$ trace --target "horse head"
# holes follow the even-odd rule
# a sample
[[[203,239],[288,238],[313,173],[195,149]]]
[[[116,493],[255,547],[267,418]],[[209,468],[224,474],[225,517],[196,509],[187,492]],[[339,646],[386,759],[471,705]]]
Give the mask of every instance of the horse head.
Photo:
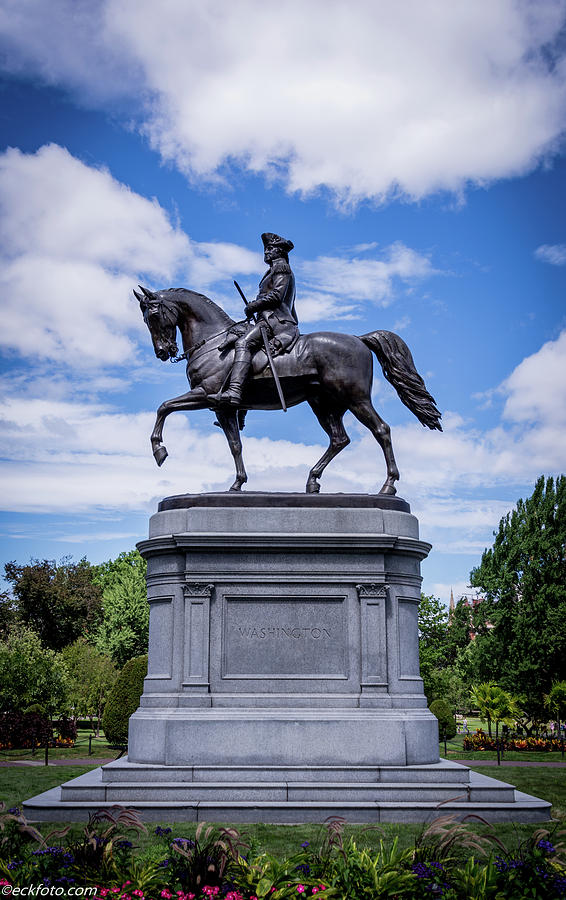
[[[132,291],[139,302],[144,320],[151,334],[155,355],[160,359],[165,361],[178,355],[178,347],[176,342],[177,312],[173,304],[164,297],[162,292],[153,292],[139,285],[142,294]]]

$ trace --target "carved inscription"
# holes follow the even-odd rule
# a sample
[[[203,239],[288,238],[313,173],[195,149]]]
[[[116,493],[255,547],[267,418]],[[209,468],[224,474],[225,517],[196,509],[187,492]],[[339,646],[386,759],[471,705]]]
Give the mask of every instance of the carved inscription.
[[[222,678],[264,679],[295,678],[346,678],[348,666],[347,657],[348,635],[345,623],[344,596],[302,597],[292,596],[269,597],[253,595],[248,597],[230,596],[224,598]]]
[[[264,640],[268,638],[289,638],[297,640],[311,638],[314,640],[318,640],[331,637],[331,633],[329,629],[322,627],[311,627],[307,626],[297,627],[276,627],[272,626],[260,627],[245,627],[237,626],[238,635],[245,638]]]

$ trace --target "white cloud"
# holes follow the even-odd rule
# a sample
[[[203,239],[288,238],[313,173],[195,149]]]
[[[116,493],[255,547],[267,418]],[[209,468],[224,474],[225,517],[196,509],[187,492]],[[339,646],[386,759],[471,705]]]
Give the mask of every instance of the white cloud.
[[[566,244],[550,245],[546,244],[538,247],[535,251],[535,257],[543,262],[558,266],[566,265]]]
[[[142,197],[114,179],[108,171],[87,166],[59,145],[49,145],[28,156],[13,148],[0,155],[0,282],[3,298],[3,326],[0,336],[0,345],[35,359],[63,361],[76,367],[119,364],[136,359],[136,339],[145,328],[131,294],[141,274],[161,286],[169,286],[177,279],[200,291],[233,274],[261,272],[261,255],[231,243],[196,242],[172,225],[167,214],[156,201]]]
[[[171,223],[168,215],[156,201],[142,197],[114,179],[108,171],[87,166],[59,145],[48,145],[29,155],[12,148],[0,156],[0,286],[4,300],[0,346],[35,360],[46,360],[94,372],[97,366],[121,366],[126,359],[130,370],[138,359],[138,340],[146,348],[149,340],[131,292],[141,277],[162,288],[177,282],[212,294],[214,299],[239,318],[242,304],[229,283],[235,275],[248,279],[252,292],[263,269],[262,254],[229,242],[196,242]],[[360,313],[355,302],[368,298],[383,305],[391,301],[398,284],[407,285],[436,273],[427,257],[398,242],[383,249],[377,258],[321,257],[311,262],[298,260],[296,267],[302,281],[300,314],[302,322],[356,317]]]
[[[4,305],[1,345],[37,359],[50,358],[80,366],[96,363],[115,364],[135,355],[134,335],[141,329],[141,320],[130,300],[136,274],[142,270],[151,277],[170,279],[188,252],[189,241],[183,233],[173,228],[157,203],[141,197],[113,179],[107,171],[88,167],[57,145],[49,145],[30,156],[11,148],[0,157],[0,275]]]
[[[126,94],[143,106],[143,127],[164,159],[171,160],[193,178],[214,178],[232,164],[285,181],[288,190],[307,193],[326,185],[344,204],[398,193],[415,199],[437,190],[460,191],[468,182],[479,183],[524,173],[555,148],[563,128],[566,97],[565,61],[558,39],[565,12],[563,0],[518,3],[513,0],[492,0],[488,3],[455,3],[450,0],[408,0],[401,4],[361,0],[354,4],[290,0],[277,10],[260,0],[198,2],[194,0],[112,0],[78,7],[69,0],[13,0],[6,4],[3,20],[6,66],[13,72],[33,70],[46,81],[69,88],[89,103],[106,103]]]
[[[157,469],[150,452],[149,436],[154,420],[154,412],[124,413],[111,404],[96,403],[89,399],[70,400],[47,380],[37,383],[14,379],[0,410],[5,458],[0,471],[0,494],[3,510],[71,515],[87,514],[100,520],[97,530],[111,537],[108,514],[123,516],[134,511],[152,512],[159,498],[178,493],[226,490],[234,478],[233,462],[223,434],[184,414],[168,418],[164,435],[170,454],[163,468]],[[544,389],[529,397],[530,374],[540,372],[562,353],[566,332],[523,361],[498,389],[514,410],[512,417],[502,418],[498,426],[484,432],[457,414],[444,414],[444,434],[424,430],[418,423],[392,424],[392,438],[402,476],[399,495],[410,499],[413,513],[419,518],[422,538],[431,542],[447,568],[472,566],[492,542],[494,528],[520,495],[527,496],[539,474],[563,472],[566,423],[554,421],[551,404],[547,404]],[[249,476],[249,490],[303,491],[309,469],[322,454],[326,441],[321,431],[320,443],[305,443],[289,418],[292,441],[243,436],[244,456]],[[350,418],[347,427],[354,441],[328,468],[321,481],[324,492],[376,492],[385,477],[384,457],[372,436]],[[448,601],[449,585],[441,572],[434,585],[425,588]],[[513,408],[513,402],[524,396],[528,406]],[[130,536],[118,521],[116,532]],[[461,586],[454,584],[456,598]]]
[[[566,425],[566,330],[556,340],[545,343],[540,350],[523,360],[503,383],[500,390],[507,396],[503,415],[506,420],[520,424],[541,424],[547,428],[558,427],[562,430]]]
[[[372,301],[386,307],[392,300],[395,285],[398,281],[407,284],[438,274],[428,258],[398,241],[385,248],[381,253],[382,259],[336,256],[321,256],[311,261],[304,261],[298,265],[298,270],[308,289],[313,288],[318,291],[336,294],[349,299]]]

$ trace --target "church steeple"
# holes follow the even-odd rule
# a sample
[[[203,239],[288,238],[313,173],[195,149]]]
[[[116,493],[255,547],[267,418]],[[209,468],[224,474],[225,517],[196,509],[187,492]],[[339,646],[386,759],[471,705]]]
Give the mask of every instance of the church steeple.
[[[453,589],[451,588],[450,598],[449,605],[449,619],[453,616],[455,608],[454,596],[453,595]]]

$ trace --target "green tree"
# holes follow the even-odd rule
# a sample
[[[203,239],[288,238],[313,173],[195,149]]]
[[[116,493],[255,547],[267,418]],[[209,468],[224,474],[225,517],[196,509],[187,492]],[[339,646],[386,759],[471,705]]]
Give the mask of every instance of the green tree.
[[[118,676],[109,696],[103,713],[102,726],[106,737],[109,743],[118,744],[126,743],[128,738],[128,726],[129,718],[138,708],[144,684],[144,679],[147,674],[147,654],[128,661]]]
[[[447,660],[448,608],[438,599],[431,595],[421,594],[418,616],[419,646],[420,672],[423,679],[425,694],[430,701],[432,695],[432,672],[446,666]]]
[[[556,479],[540,477],[531,496],[526,500],[519,500],[515,509],[502,519],[492,548],[484,552],[480,565],[471,572],[471,583],[483,593],[485,600],[474,609],[474,625],[477,631],[470,662],[476,669],[476,677],[496,681],[503,687],[524,696],[529,706],[527,713],[534,720],[544,716],[544,698],[554,682],[566,678],[566,552],[566,477],[562,475]]]
[[[549,712],[555,717],[559,730],[561,724],[566,718],[566,681],[560,681],[553,684],[549,693],[545,699]]]
[[[444,699],[437,699],[432,702],[430,706],[430,710],[437,719],[439,724],[439,738],[449,740],[455,736],[457,732],[457,727],[453,711],[449,704]]]
[[[111,659],[106,655],[101,653],[83,638],[79,638],[60,653],[69,675],[69,699],[74,711],[75,717],[89,717],[92,724],[96,718],[96,735],[99,736],[102,715],[105,703],[109,693],[113,686],[117,676],[117,671]]]
[[[109,656],[120,669],[130,659],[145,653],[148,646],[149,622],[149,605],[147,601],[146,576],[146,563],[137,550],[121,553],[115,560],[111,560],[97,567],[96,581],[102,590],[103,598],[103,619],[95,638],[96,648]]]
[[[0,594],[0,639],[5,638],[10,630],[17,620],[17,614],[13,599],[8,592],[2,591]]]
[[[446,639],[446,655],[450,664],[456,664],[460,654],[469,644],[471,639],[470,636],[473,612],[466,598],[462,597],[456,603],[453,612],[449,617],[447,634]]]
[[[94,569],[85,558],[76,563],[65,557],[59,565],[49,560],[32,560],[26,565],[20,565],[13,561],[5,564],[5,577],[12,586],[14,614],[18,620],[35,631],[45,646],[54,650],[60,650],[81,635],[97,627],[101,617],[101,590],[93,581]]]
[[[11,631],[0,645],[0,711],[23,711],[33,704],[39,704],[50,716],[65,710],[68,697],[68,673],[60,657],[51,649],[44,647],[38,635],[26,626],[19,626]]]
[[[444,668],[436,668],[431,670],[428,676],[429,691],[426,695],[430,703],[436,700],[445,700],[453,710],[463,711],[469,707],[469,686],[464,680],[457,666],[448,666]]]

